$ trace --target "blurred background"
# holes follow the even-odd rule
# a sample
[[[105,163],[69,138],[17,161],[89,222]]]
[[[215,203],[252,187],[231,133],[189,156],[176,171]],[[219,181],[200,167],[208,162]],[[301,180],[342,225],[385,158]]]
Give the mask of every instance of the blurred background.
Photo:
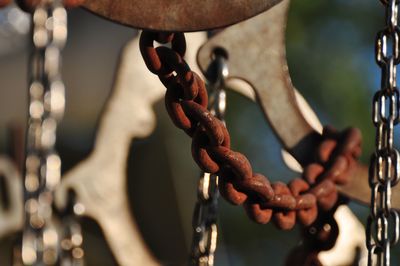
[[[350,126],[361,128],[364,140],[362,160],[366,163],[374,148],[374,130],[371,120],[371,105],[373,92],[379,87],[380,72],[374,61],[374,41],[376,32],[384,26],[384,11],[378,0],[330,0],[293,0],[290,10],[287,37],[287,52],[290,71],[293,82],[317,113],[323,124],[330,124],[340,129]],[[191,223],[193,209],[196,198],[196,187],[199,171],[190,156],[190,140],[179,130],[175,129],[167,116],[163,102],[154,105],[158,126],[150,138],[132,141],[127,172],[127,188],[132,210],[145,241],[159,260],[167,265],[184,265],[189,253],[192,232]],[[66,86],[66,112],[58,132],[57,147],[63,162],[63,171],[67,171],[86,157],[93,148],[97,122],[112,87],[121,48],[138,33],[133,29],[112,23],[83,10],[70,10],[69,15],[69,37],[64,53],[63,75]],[[7,154],[10,149],[9,128],[25,125],[27,101],[27,65],[29,54],[29,17],[12,7],[0,11],[0,153]],[[242,208],[229,205],[224,200],[220,200],[219,219],[220,238],[216,256],[216,265],[283,265],[286,255],[300,241],[299,228],[286,232],[277,230],[273,225],[257,225],[247,218]],[[298,175],[285,166],[280,155],[280,147],[257,105],[241,96],[229,92],[226,122],[232,135],[233,148],[248,156],[255,171],[263,173],[271,179],[288,181]],[[90,219],[82,218],[86,265],[117,265],[98,225]],[[14,234],[0,240],[0,265],[11,265],[12,247],[18,236]],[[351,203],[350,206],[364,224],[369,211],[367,207]],[[400,250],[398,246],[394,251],[393,265],[400,265]]]

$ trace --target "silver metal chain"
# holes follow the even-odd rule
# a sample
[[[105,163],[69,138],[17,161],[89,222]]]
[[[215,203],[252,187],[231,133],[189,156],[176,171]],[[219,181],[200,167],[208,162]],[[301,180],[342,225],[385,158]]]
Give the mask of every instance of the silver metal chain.
[[[218,233],[217,222],[218,196],[219,198],[218,185],[218,176],[203,172],[198,183],[198,197],[193,216],[193,232],[192,247],[190,265],[203,266],[210,266],[214,265],[214,254],[216,250]],[[210,104],[209,108],[212,114],[225,123],[224,120],[226,105],[226,93],[224,89],[224,82],[228,75],[228,69],[226,59],[221,56],[217,56],[214,60],[216,67],[217,76],[216,81],[211,83],[210,85],[212,92],[210,99]]]
[[[83,239],[81,227],[73,215],[64,219],[63,224],[65,224],[64,229],[64,235],[61,241],[61,251],[60,266],[84,266],[84,252],[82,247]]]
[[[61,173],[61,161],[55,149],[56,133],[57,125],[64,113],[65,101],[65,90],[61,75],[61,52],[65,44],[67,36],[67,14],[60,0],[42,0],[33,12],[32,35],[33,48],[30,63],[31,80],[29,90],[29,116],[28,120],[24,186],[25,218],[22,243],[22,260],[24,265],[53,265],[59,262],[59,247],[60,237],[52,218],[53,214],[52,207],[54,190],[60,181]]]
[[[400,105],[399,91],[396,84],[396,76],[397,66],[400,62],[399,40],[400,36],[400,29],[398,26],[398,10],[399,0],[379,0],[385,7],[385,16],[386,24],[384,29],[378,32],[376,40],[376,61],[382,71],[381,85],[381,89],[376,92],[373,99],[373,122],[376,129],[376,149],[371,159],[369,179],[369,183],[371,190],[371,212],[368,218],[367,225],[367,246],[369,254],[368,259],[368,265],[390,266],[390,253],[391,247],[399,241],[400,230],[399,215],[391,206],[391,197],[392,187],[396,185],[400,179],[400,155],[398,150],[394,146],[394,126],[398,124],[400,119],[399,111]]]

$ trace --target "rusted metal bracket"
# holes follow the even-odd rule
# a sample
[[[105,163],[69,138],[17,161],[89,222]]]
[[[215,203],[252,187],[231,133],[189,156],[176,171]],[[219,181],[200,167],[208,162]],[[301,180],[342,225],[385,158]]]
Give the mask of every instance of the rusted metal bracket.
[[[193,31],[208,30],[227,26],[247,19],[265,11],[281,1],[282,0],[238,0],[234,1],[228,0],[204,0],[200,1],[184,0],[85,0],[83,4],[84,8],[107,19],[136,28],[143,29],[163,31]]]
[[[316,130],[306,120],[296,100],[290,76],[286,59],[285,33],[287,21],[287,17],[290,1],[285,0],[270,10],[256,17],[228,28],[211,38],[198,52],[198,63],[204,74],[211,63],[213,51],[217,48],[227,50],[229,57],[228,62],[231,79],[239,79],[244,81],[252,87],[255,93],[255,97],[276,135],[283,145],[296,159],[300,164],[305,165],[311,160],[310,155],[317,145],[319,136]],[[365,204],[370,204],[370,189],[368,183],[368,168],[360,164],[354,171],[349,183],[339,187],[340,192],[352,199]],[[400,188],[394,188],[392,203],[394,208],[400,209]],[[232,90],[251,98],[252,94],[244,86],[232,86]]]

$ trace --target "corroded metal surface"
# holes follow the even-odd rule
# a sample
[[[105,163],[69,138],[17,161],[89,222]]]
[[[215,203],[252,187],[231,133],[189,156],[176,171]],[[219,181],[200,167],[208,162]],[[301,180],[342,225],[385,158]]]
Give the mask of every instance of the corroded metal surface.
[[[200,1],[184,0],[86,0],[83,4],[84,7],[94,13],[116,22],[136,28],[145,29],[167,31],[195,31],[219,28],[236,23],[254,16],[270,8],[282,0],[204,0]]]
[[[10,4],[11,2],[11,0],[0,0],[0,8],[4,7]]]
[[[296,221],[304,225],[310,225],[317,217],[317,203],[321,210],[329,210],[334,206],[338,196],[335,184],[345,183],[347,176],[347,170],[361,153],[361,133],[356,129],[349,129],[339,133],[327,127],[319,138],[318,145],[309,151],[320,159],[320,163],[308,163],[309,171],[305,171],[304,179],[294,179],[287,185],[281,182],[270,183],[265,176],[253,172],[251,164],[244,155],[231,149],[229,133],[223,122],[217,118],[207,109],[208,103],[208,94],[203,80],[193,71],[184,59],[186,44],[183,33],[170,33],[143,31],[140,40],[140,49],[147,67],[153,74],[157,75],[167,90],[165,100],[166,108],[174,124],[192,138],[192,156],[200,168],[205,172],[219,176],[219,189],[223,197],[233,204],[244,206],[250,218],[259,223],[267,223],[273,220],[280,229],[290,229],[295,225]],[[166,44],[170,45],[154,47],[155,43]]]

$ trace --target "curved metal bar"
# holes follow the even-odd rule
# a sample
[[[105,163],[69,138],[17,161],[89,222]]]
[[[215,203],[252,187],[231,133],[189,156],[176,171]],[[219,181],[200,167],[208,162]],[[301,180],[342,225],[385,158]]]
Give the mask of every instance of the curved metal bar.
[[[267,12],[249,20],[226,29],[212,38],[198,51],[198,63],[204,74],[210,64],[212,52],[218,47],[228,51],[229,57],[228,63],[230,72],[230,78],[236,78],[244,80],[252,86],[255,92],[257,101],[276,134],[286,149],[290,151],[303,164],[308,160],[300,148],[311,136],[317,140],[314,130],[308,123],[301,112],[297,104],[286,61],[285,34],[287,13],[290,1],[286,0]]]
[[[131,213],[126,188],[126,173],[130,144],[133,138],[140,138],[149,136],[154,129],[156,124],[155,115],[153,109],[153,104],[163,97],[165,91],[161,85],[153,86],[159,82],[146,70],[144,65],[136,63],[141,60],[139,50],[139,41],[137,37],[133,41],[129,42],[123,51],[112,94],[107,103],[106,109],[102,114],[96,138],[95,147],[89,156],[64,175],[62,181],[55,194],[55,203],[58,208],[64,209],[68,202],[68,191],[73,190],[76,194],[76,201],[85,206],[82,215],[90,217],[97,221],[102,229],[105,237],[119,265],[145,265],[154,266],[159,264],[142,238],[134,217]]]
[[[238,0],[234,1],[228,0],[204,0],[200,1],[184,0],[87,0],[83,2],[83,7],[94,13],[112,21],[136,28],[142,29],[164,31],[193,31],[208,30],[227,26],[245,20],[258,14],[270,8],[283,0]]]

